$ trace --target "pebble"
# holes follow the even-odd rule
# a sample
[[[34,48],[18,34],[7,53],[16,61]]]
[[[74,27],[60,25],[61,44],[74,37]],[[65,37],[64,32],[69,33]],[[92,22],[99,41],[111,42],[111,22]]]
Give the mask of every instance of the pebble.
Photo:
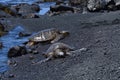
[[[8,60],[7,64],[8,62],[8,65],[11,65],[15,67],[18,65],[16,61],[12,60]]]
[[[36,50],[35,49],[32,53],[34,54],[38,54],[39,52]]]
[[[29,57],[30,60],[33,60],[34,58],[31,54]]]
[[[16,76],[13,74],[9,74],[8,78],[14,78]]]

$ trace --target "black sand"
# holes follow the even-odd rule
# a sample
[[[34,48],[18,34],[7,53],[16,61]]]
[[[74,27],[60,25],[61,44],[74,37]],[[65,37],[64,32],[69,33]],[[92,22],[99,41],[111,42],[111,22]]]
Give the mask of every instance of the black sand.
[[[31,62],[32,60],[29,59],[30,54],[23,56],[15,58],[13,59],[18,62],[16,63],[19,65],[15,66],[10,66],[10,68],[4,75],[4,79],[2,80],[119,80],[120,78],[120,11],[115,11],[117,12],[103,13],[98,13],[78,14],[74,14],[59,16],[50,17],[48,16],[42,16],[38,19],[9,19],[16,25],[20,25],[24,26],[25,29],[30,32],[36,32],[44,29],[51,28],[57,28],[61,30],[67,30],[70,32],[70,36],[69,36],[64,39],[59,41],[70,45],[76,48],[77,49],[84,48],[88,48],[88,50],[84,52],[82,52],[76,51],[74,55],[66,57],[67,58],[58,59],[46,62],[47,63],[32,65]],[[46,45],[40,45],[38,49],[39,50],[39,54],[33,55],[35,57],[34,61],[36,61],[44,59],[44,57],[40,54],[46,51],[50,45],[50,44]],[[15,75],[11,78],[8,76],[11,74]]]

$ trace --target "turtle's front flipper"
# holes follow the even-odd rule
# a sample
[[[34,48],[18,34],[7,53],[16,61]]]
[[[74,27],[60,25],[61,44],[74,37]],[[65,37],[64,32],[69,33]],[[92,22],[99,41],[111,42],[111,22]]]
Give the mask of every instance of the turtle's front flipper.
[[[52,58],[50,57],[49,57],[45,59],[37,62],[32,62],[32,64],[41,64],[50,60]]]
[[[50,42],[53,43],[54,43],[58,41],[63,38],[63,35],[58,35]]]

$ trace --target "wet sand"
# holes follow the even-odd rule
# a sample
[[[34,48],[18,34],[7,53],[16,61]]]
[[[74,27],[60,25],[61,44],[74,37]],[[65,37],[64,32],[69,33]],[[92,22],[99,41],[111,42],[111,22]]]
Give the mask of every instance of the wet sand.
[[[51,17],[47,16],[41,16],[40,18],[32,19],[20,19],[16,18],[8,19],[12,21],[14,25],[20,25],[24,27],[28,32],[36,32],[44,29],[53,28],[57,28],[61,30],[66,30],[70,32],[70,36],[69,36],[64,39],[59,41],[59,42],[63,42],[70,45],[71,46],[75,47],[76,50],[82,48],[87,48],[88,50],[84,52],[82,52],[76,51],[73,56],[68,56],[65,58],[57,59],[46,62],[47,63],[33,65],[31,64],[32,60],[28,57],[32,54],[30,54],[19,57],[11,59],[17,61],[17,66],[13,66],[11,65],[9,70],[8,71],[4,73],[4,79],[2,80],[119,80],[120,76],[120,25],[120,11],[115,11],[117,12],[101,13],[97,13],[79,14],[75,14],[56,16]],[[39,45],[37,49],[38,51],[39,49],[39,54],[31,55],[35,57],[34,58],[33,60],[36,61],[44,59],[42,55],[42,53],[46,51],[51,44],[46,44],[48,45]],[[8,76],[11,74],[15,75],[12,77]]]

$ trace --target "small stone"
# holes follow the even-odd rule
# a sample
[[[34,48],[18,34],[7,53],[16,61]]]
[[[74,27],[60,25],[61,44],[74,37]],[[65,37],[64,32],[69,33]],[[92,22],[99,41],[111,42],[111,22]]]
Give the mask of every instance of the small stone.
[[[16,76],[13,74],[9,74],[8,78],[14,78]]]
[[[102,40],[97,39],[95,42],[96,43],[98,43]]]
[[[38,54],[39,52],[36,50],[35,49],[32,53],[34,54]]]
[[[34,58],[31,54],[29,57],[30,60],[33,60]]]
[[[31,35],[31,34],[23,32],[19,32],[18,36],[19,34],[19,37],[26,37]]]
[[[102,80],[99,78],[97,78],[97,80]]]
[[[85,48],[81,48],[80,51],[87,51],[89,49]]]
[[[104,52],[104,55],[107,55],[107,52]]]
[[[11,65],[12,63],[9,59],[7,62],[8,65]]]
[[[8,65],[11,65],[15,67],[17,66],[17,62],[13,60],[8,60],[7,64],[8,62]]]
[[[120,20],[118,19],[116,19],[112,21],[112,24],[119,24],[120,22]]]
[[[31,49],[27,49],[28,54],[29,53],[32,53],[32,50]]]
[[[117,68],[120,70],[120,67]]]
[[[0,31],[5,31],[5,28],[3,24],[1,22],[0,24]]]

